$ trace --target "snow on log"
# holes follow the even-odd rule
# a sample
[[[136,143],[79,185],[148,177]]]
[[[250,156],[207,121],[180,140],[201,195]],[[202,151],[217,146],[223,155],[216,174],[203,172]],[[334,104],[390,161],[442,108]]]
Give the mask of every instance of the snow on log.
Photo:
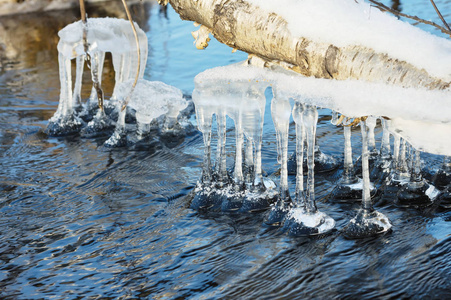
[[[354,79],[393,84],[404,87],[420,87],[428,89],[449,89],[451,82],[451,41],[434,36],[378,10],[361,0],[305,0],[301,1],[285,0],[169,0],[169,2],[182,19],[194,21],[206,27],[218,41],[231,47],[257,56],[269,62],[276,63],[306,76],[339,80]]]

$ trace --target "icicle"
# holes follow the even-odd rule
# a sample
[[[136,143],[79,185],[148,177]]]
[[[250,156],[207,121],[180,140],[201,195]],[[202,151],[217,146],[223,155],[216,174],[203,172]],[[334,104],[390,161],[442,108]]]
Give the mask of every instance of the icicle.
[[[248,138],[246,139],[245,156],[245,162],[246,170],[245,177],[246,185],[249,187],[253,184],[255,176],[254,171],[253,147],[253,145],[252,141]]]
[[[235,163],[234,176],[234,180],[236,184],[241,185],[244,181],[243,171],[242,167],[243,163],[243,156],[242,158],[243,151],[244,137],[243,130],[241,124],[241,116],[238,116],[235,121],[236,135],[236,142]]]
[[[82,104],[81,94],[82,82],[83,72],[85,59],[85,55],[81,55],[76,57],[76,76],[74,89],[73,94],[73,107],[76,108],[81,108]]]
[[[415,149],[411,149],[413,150],[412,168],[411,177],[411,181],[416,181],[418,182],[422,180],[421,171],[421,164],[420,151]]]
[[[307,147],[307,156],[308,172],[307,185],[306,204],[306,208],[308,212],[313,213],[317,210],[315,202],[315,195],[314,172],[314,160],[315,148],[316,128],[318,119],[318,115],[317,108],[311,105],[307,105],[303,113],[303,123],[306,131]]]
[[[202,133],[203,134],[204,148],[203,164],[202,171],[202,182],[206,184],[212,183],[211,182],[212,167],[211,164],[211,124],[210,122],[210,127],[209,129],[207,124],[203,126],[204,130]]]
[[[361,128],[362,138],[362,169],[363,189],[362,200],[363,208],[368,212],[372,211],[372,205],[370,191],[369,167],[368,156],[369,156],[368,143],[368,137],[367,130],[365,122],[362,121],[360,124]]]
[[[71,66],[71,59],[66,57],[61,53],[59,53],[58,58],[59,62],[60,84],[61,84],[60,97],[58,108],[53,117],[49,121],[46,131],[50,136],[56,136],[65,135],[78,132],[81,126],[81,121],[74,115],[74,104],[72,96],[72,89]]]
[[[369,116],[366,120],[366,124],[368,128],[368,149],[370,153],[375,152],[376,150],[376,145],[374,131],[376,124],[376,122],[377,118],[373,116]]]
[[[278,153],[280,154],[281,162],[281,169],[279,189],[280,191],[279,198],[269,213],[265,221],[266,224],[272,226],[280,226],[282,223],[289,209],[292,205],[292,201],[290,195],[288,185],[288,172],[287,168],[288,154],[288,135],[290,118],[292,109],[289,100],[286,98],[282,98],[278,95],[276,90],[274,90],[274,97],[271,103],[271,113],[277,136],[278,142]]]
[[[381,157],[385,159],[389,159],[390,157],[391,150],[390,149],[390,133],[388,130],[388,124],[387,124],[389,121],[383,118],[381,118],[382,125],[383,129],[383,133],[381,145]]]
[[[318,118],[318,114],[316,106],[306,105],[296,102],[293,111],[293,117],[297,126],[297,148],[298,152],[297,163],[298,168],[297,173],[297,205],[289,210],[283,221],[283,230],[287,231],[289,235],[315,235],[328,232],[334,228],[335,222],[332,218],[317,210],[315,201],[314,170],[314,165],[316,129]],[[303,172],[302,168],[303,162],[302,154],[304,141],[304,129],[307,141],[307,158],[308,172],[306,200],[302,197],[303,191]]]
[[[296,124],[296,159],[297,163],[296,182],[296,203],[297,207],[305,208],[305,203],[303,177],[303,164],[305,132],[303,121],[303,113],[305,109],[305,105],[300,102],[296,101],[293,110],[292,115],[294,120]]]
[[[398,191],[397,204],[403,206],[426,206],[431,204],[438,197],[439,191],[432,185],[431,185],[422,178],[421,171],[421,164],[420,151],[415,149],[411,147],[411,155],[410,181],[406,184]]]
[[[202,182],[206,183],[210,183],[212,179],[211,152],[211,144],[212,122],[212,117],[213,113],[210,107],[202,105],[196,105],[195,107],[198,130],[202,132],[203,136],[204,146],[204,151],[202,173]],[[202,96],[200,94],[198,91],[193,91],[193,100],[195,101]]]
[[[399,176],[403,177],[405,175],[404,174],[408,173],[408,166],[406,156],[407,148],[405,139],[401,138],[400,154],[397,167],[397,171]],[[400,179],[402,178],[397,178]]]
[[[397,134],[395,134],[394,137],[394,141],[393,158],[393,165],[396,167],[398,163],[399,160],[400,150],[401,137]]]
[[[224,110],[220,109],[216,114],[217,127],[218,137],[218,142],[216,160],[216,172],[218,175],[220,184],[225,184],[227,180],[226,153],[226,148],[225,150],[226,142],[226,114]]]
[[[263,81],[246,81],[242,83],[246,87],[241,87],[241,90],[245,91],[241,100],[240,110],[242,118],[242,125],[247,138],[246,147],[246,185],[248,192],[244,195],[241,208],[242,212],[257,211],[269,207],[270,204],[274,202],[278,194],[275,190],[275,184],[270,178],[263,178],[262,169],[262,156],[261,152],[262,148],[263,126],[266,101],[265,90],[268,84]]]
[[[287,161],[288,159],[288,136],[289,124],[291,112],[291,106],[288,99],[279,99],[275,96],[272,101],[271,108],[271,112],[277,135],[278,145],[278,155],[282,161],[280,161],[281,167],[280,186],[280,190],[281,196],[284,200],[289,198],[288,181]]]
[[[354,168],[352,155],[351,134],[351,127],[349,126],[343,126],[344,130],[344,136],[345,140],[344,149],[344,174],[347,178],[351,176],[351,172],[353,172]]]
[[[387,232],[392,226],[388,218],[381,213],[374,210],[372,204],[370,190],[369,158],[368,143],[368,129],[364,121],[361,121],[360,126],[361,126],[362,142],[362,170],[363,184],[362,205],[362,209],[358,212],[356,217],[349,222],[347,226],[343,229],[346,237],[351,238],[360,238],[367,237]]]
[[[70,58],[65,58],[60,52],[59,57],[59,67],[61,87],[60,96],[60,105],[58,108],[58,110],[63,117],[69,116],[73,113],[72,108],[73,103],[72,98],[72,90],[71,67],[71,62]]]

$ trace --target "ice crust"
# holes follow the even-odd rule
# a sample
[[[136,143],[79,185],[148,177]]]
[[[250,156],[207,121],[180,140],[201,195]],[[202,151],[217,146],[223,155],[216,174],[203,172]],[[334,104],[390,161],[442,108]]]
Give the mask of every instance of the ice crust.
[[[331,230],[335,227],[335,221],[329,216],[322,212],[311,213],[307,213],[304,209],[300,208],[295,208],[290,210],[287,216],[288,219],[292,218],[296,222],[308,228],[316,228],[316,234],[320,234],[329,232]]]
[[[375,116],[383,116],[390,119],[388,126],[390,132],[399,134],[404,137],[416,148],[428,152],[441,155],[451,155],[451,140],[447,138],[451,129],[451,90],[442,91],[400,87],[378,83],[372,83],[354,80],[347,80],[343,81],[305,77],[297,73],[275,68],[269,69],[240,63],[233,65],[206,70],[195,77],[195,84],[200,85],[216,85],[220,87],[217,92],[218,96],[225,91],[223,87],[236,81],[247,82],[257,82],[277,90],[280,97],[296,99],[301,97],[304,103],[326,108],[336,111],[348,117]]]
[[[398,19],[371,6],[367,1],[359,0],[336,0],[248,0],[264,10],[278,14],[286,20],[288,28],[294,36],[307,38],[314,41],[331,44],[340,47],[359,45],[373,49],[377,52],[386,54],[395,59],[405,61],[421,69],[425,69],[428,73],[451,82],[451,41],[431,34]]]
[[[171,86],[159,81],[151,81],[140,79],[134,89],[130,99],[129,106],[136,110],[136,117],[138,122],[148,124],[154,119],[164,114],[168,114],[172,117],[177,117],[180,111],[186,108],[188,103],[183,97],[182,91],[175,87]],[[116,91],[116,98],[125,100],[131,93],[133,82],[135,80],[129,80],[119,84]]]
[[[87,19],[87,40],[90,45],[88,51],[92,52],[96,51],[109,52],[120,54],[134,52],[136,52],[136,44],[134,35],[131,27],[129,21],[123,19],[111,18],[91,18]],[[83,24],[81,20],[65,26],[58,34],[60,38],[57,48],[64,56],[73,58],[84,54],[83,35]],[[139,27],[135,22],[135,27],[137,31],[140,43],[140,47],[142,51],[142,56],[147,57],[147,36]]]

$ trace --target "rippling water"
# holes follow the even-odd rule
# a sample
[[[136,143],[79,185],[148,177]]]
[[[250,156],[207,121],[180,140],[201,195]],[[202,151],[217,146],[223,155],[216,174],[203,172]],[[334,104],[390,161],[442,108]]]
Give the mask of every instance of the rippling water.
[[[56,55],[57,31],[79,17],[75,10],[26,16],[20,19],[25,28],[18,25],[18,17],[1,18],[0,22],[9,32],[12,45],[8,58],[2,60],[0,72],[0,297],[9,299],[142,298],[169,299],[215,299],[394,298],[431,298],[444,299],[451,296],[451,212],[440,208],[433,210],[402,209],[392,204],[380,205],[376,208],[390,218],[394,229],[391,234],[364,240],[345,240],[338,231],[323,238],[292,238],[261,226],[263,214],[232,215],[215,213],[201,214],[189,209],[189,195],[200,176],[202,156],[202,136],[198,133],[187,137],[172,149],[160,144],[148,151],[131,151],[124,149],[107,152],[98,148],[104,140],[82,139],[77,137],[49,138],[42,131],[56,109],[59,91],[58,70]],[[140,11],[140,26],[146,30],[149,40],[149,59],[145,77],[150,80],[160,80],[181,88],[188,97],[193,89],[193,76],[208,68],[240,61],[247,56],[242,53],[232,54],[230,49],[213,41],[206,51],[194,50],[190,31],[194,30],[191,22],[182,22],[170,8],[166,15],[153,3],[134,7],[135,13]],[[336,178],[332,175],[316,177],[319,209],[334,217],[340,230],[355,214],[359,204],[332,204],[325,200]],[[320,110],[318,142],[324,152],[342,158],[343,140],[341,130],[330,125],[329,110]],[[278,170],[275,135],[268,108],[264,128],[263,166],[268,175]],[[423,158],[433,173],[441,162],[440,157],[424,154]],[[114,77],[111,68],[105,71],[104,84],[107,94]],[[229,130],[228,146],[232,165],[234,132]],[[359,133],[353,136],[355,159],[359,151]],[[421,6],[402,4],[405,10],[414,12]],[[450,8],[451,2],[442,0],[437,5]],[[85,84],[84,94],[89,94],[89,84]],[[428,18],[436,18],[431,9]],[[382,131],[378,125],[377,131],[379,139]],[[450,9],[443,13],[450,18]],[[290,152],[296,146],[291,141]],[[416,14],[424,16],[424,9]],[[289,177],[292,185],[296,179]]]

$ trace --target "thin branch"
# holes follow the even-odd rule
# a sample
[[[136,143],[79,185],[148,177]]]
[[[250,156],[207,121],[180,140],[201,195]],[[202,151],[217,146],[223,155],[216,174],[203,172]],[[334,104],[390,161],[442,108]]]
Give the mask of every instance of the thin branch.
[[[125,9],[127,16],[128,19],[131,25],[135,39],[136,44],[137,48],[137,52],[138,66],[134,82],[130,93],[128,97],[122,107],[122,112],[126,107],[127,105],[130,100],[131,95],[133,92],[139,78],[141,59],[141,55],[139,41],[137,32],[129,10],[125,1],[126,0],[122,0],[123,5]]]
[[[449,30],[433,22],[422,19],[416,16],[412,16],[402,13],[387,6],[383,4],[378,1],[372,0],[367,0],[370,2],[374,4],[374,6],[382,11],[386,11],[391,13],[395,15],[411,19],[416,21],[422,23],[436,27],[438,29],[451,37],[451,30]]]
[[[79,0],[80,6],[81,19],[84,24],[86,24],[86,12],[85,7],[84,0]]]
[[[434,1],[435,0],[430,0],[436,11],[440,19],[441,19],[445,26],[450,32],[451,30],[451,29],[448,24],[443,17],[436,5]]]

